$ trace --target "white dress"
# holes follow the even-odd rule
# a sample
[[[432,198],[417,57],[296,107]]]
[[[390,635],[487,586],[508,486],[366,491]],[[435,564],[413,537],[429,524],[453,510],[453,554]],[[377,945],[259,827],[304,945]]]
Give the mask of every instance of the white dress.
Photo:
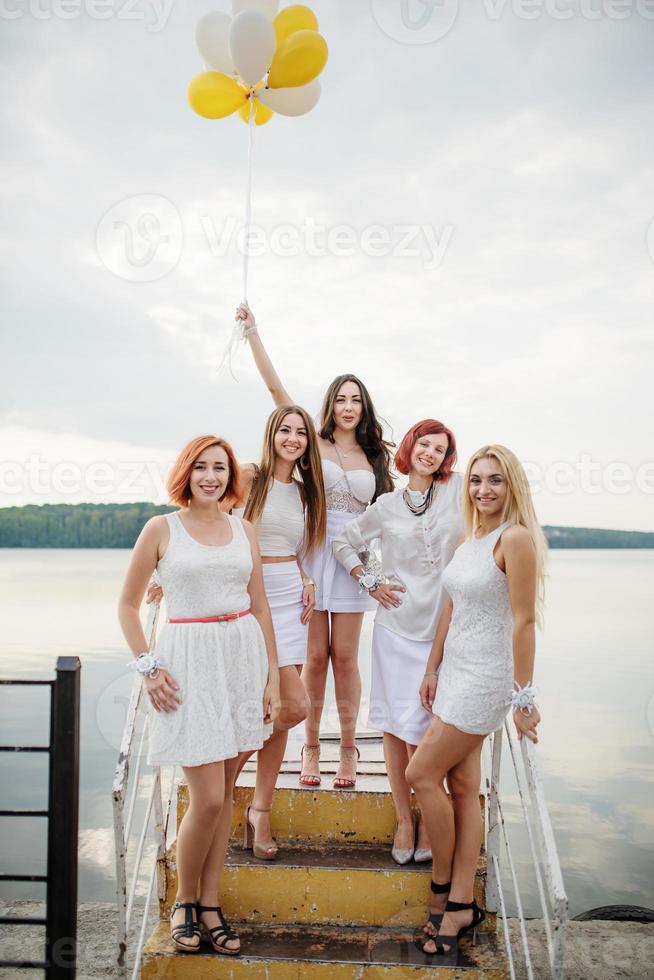
[[[173,712],[158,712],[149,704],[149,764],[155,766],[167,764],[195,766],[232,758],[242,752],[260,749],[271,727],[263,723],[263,696],[268,674],[268,661],[263,634],[255,617],[251,614],[235,620],[209,623],[165,623],[157,642],[156,654],[181,688],[182,704]],[[225,546],[209,546],[197,542],[184,527],[178,512],[166,515],[170,532],[170,540],[164,556],[158,563],[158,572],[164,590],[167,612],[170,619],[194,619],[242,612],[249,609],[250,601],[247,589],[252,571],[251,547],[241,521],[230,515],[232,538]]]
[[[360,564],[359,553],[368,548],[373,540],[381,542],[382,573],[393,583],[405,585],[406,593],[398,593],[402,605],[388,609],[378,604],[373,633],[369,727],[392,734],[411,745],[419,744],[433,717],[421,704],[418,693],[432,645],[439,616],[446,599],[442,585],[443,570],[452,557],[461,534],[461,500],[463,479],[460,473],[453,473],[448,481],[439,485],[437,496],[422,516],[411,513],[403,497],[402,488],[381,496],[360,517],[347,525],[334,543],[334,554],[348,571]],[[415,504],[419,504],[424,495],[410,492]]]
[[[349,523],[365,511],[375,492],[375,478],[373,472],[366,470],[345,470],[331,460],[323,459],[322,463],[326,494],[327,518],[327,533],[325,545],[306,559],[303,563],[305,570],[317,582],[315,610],[337,612],[364,612],[374,610],[377,604],[366,594],[361,592],[358,584],[335,559],[332,548],[333,542]]]
[[[494,531],[481,538],[470,538],[459,547],[443,574],[443,585],[453,601],[453,615],[444,648],[433,711],[440,719],[466,733],[488,734],[501,727],[507,712],[513,686],[514,670],[512,644],[513,620],[508,591],[507,577],[497,565],[494,556],[494,548],[509,523],[505,522]]]
[[[308,626],[300,621],[304,610],[302,577],[297,562],[294,558],[292,561],[268,563],[262,565],[265,590],[271,613],[276,642],[278,664],[280,668],[295,665],[303,665],[307,660]],[[296,482],[284,483],[273,479],[269,489],[262,514],[254,526],[262,557],[285,557],[297,554],[301,549],[305,531],[305,516],[300,490]],[[244,509],[234,510],[237,515],[244,514]]]

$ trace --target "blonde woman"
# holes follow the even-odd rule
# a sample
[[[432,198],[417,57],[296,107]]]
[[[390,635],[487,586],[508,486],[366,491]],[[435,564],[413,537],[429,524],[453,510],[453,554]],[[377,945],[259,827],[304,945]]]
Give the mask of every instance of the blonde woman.
[[[340,730],[340,761],[333,784],[336,789],[353,788],[356,780],[357,749],[355,745],[356,723],[361,699],[361,685],[358,667],[358,648],[364,613],[375,608],[375,604],[337,562],[332,551],[332,541],[380,495],[392,491],[390,444],[384,440],[381,425],[366,386],[354,375],[344,374],[333,380],[324,396],[318,439],[326,496],[327,520],[327,539],[323,548],[315,552],[306,567],[317,584],[316,604],[309,631],[308,659],[302,675],[311,703],[302,755],[300,784],[309,787],[320,786],[320,727],[329,663],[332,665]],[[258,369],[277,406],[284,406],[292,402],[264,347],[251,310],[243,304],[236,310]]]
[[[421,702],[435,716],[407,768],[407,778],[417,795],[433,849],[432,898],[424,953],[445,955],[455,950],[460,934],[477,927],[485,916],[473,900],[473,889],[483,830],[478,803],[481,746],[485,737],[501,726],[510,706],[519,736],[536,741],[540,714],[534,702],[535,623],[542,601],[546,544],[534,510],[530,489],[523,467],[511,451],[500,445],[487,445],[472,456],[465,475],[463,513],[466,537],[443,572],[443,585],[450,598],[443,610],[420,691]],[[446,795],[443,783],[446,777],[451,799]]]

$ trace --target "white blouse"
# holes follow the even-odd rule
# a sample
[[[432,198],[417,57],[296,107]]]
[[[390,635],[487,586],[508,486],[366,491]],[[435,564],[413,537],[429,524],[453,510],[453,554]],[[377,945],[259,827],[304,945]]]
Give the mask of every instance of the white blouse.
[[[383,573],[391,583],[400,584],[406,588],[406,593],[397,593],[401,600],[400,607],[385,609],[380,603],[374,620],[389,630],[412,640],[433,641],[440,615],[446,599],[441,580],[442,572],[453,556],[462,532],[461,509],[463,475],[455,472],[447,482],[439,485],[438,494],[427,511],[419,517],[411,513],[403,498],[403,488],[383,495],[362,514],[347,525],[333,543],[333,553],[348,573],[360,563],[359,553],[368,549],[374,539],[380,539]]]
[[[254,527],[262,557],[285,557],[298,554],[305,530],[305,515],[299,488],[295,481],[288,484],[274,480],[268,492],[262,513]],[[236,515],[245,513],[234,510]]]

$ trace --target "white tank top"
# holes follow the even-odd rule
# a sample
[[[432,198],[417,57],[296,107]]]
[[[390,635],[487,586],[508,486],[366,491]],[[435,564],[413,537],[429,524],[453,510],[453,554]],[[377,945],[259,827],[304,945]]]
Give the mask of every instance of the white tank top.
[[[304,509],[298,485],[295,481],[287,484],[274,480],[269,490],[262,514],[255,528],[261,554],[264,557],[285,557],[297,554],[305,531]]]

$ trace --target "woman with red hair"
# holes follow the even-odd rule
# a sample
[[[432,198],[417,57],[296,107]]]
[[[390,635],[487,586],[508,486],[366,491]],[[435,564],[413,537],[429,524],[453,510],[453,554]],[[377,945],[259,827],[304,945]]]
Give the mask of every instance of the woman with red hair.
[[[397,470],[408,477],[408,485],[379,497],[365,513],[347,525],[333,543],[334,555],[350,575],[359,581],[360,588],[378,602],[372,645],[372,678],[368,725],[384,733],[384,753],[397,819],[391,856],[398,864],[431,860],[431,849],[422,821],[417,834],[411,808],[411,789],[404,776],[408,762],[431,722],[431,715],[421,704],[419,692],[444,600],[441,579],[442,570],[452,558],[462,531],[461,516],[462,476],[452,471],[457,459],[455,435],[441,422],[429,418],[413,426],[402,440],[394,460]],[[381,540],[381,575],[371,570],[370,547],[375,538]]]
[[[213,435],[193,439],[179,455],[168,480],[169,499],[181,509],[149,520],[136,543],[120,599],[119,618],[149,699],[149,765],[181,765],[189,788],[190,805],[177,834],[178,889],[170,919],[172,945],[180,952],[195,953],[199,948],[201,928],[217,954],[236,955],[240,952],[239,938],[226,922],[216,901],[229,837],[233,786],[240,756],[260,749],[279,711],[279,675],[274,632],[263,581],[262,566],[254,530],[248,522],[221,512],[218,503],[224,496],[239,495],[239,471],[231,446]],[[149,650],[138,613],[150,578],[156,567],[165,590],[169,619],[157,641],[156,653]]]

